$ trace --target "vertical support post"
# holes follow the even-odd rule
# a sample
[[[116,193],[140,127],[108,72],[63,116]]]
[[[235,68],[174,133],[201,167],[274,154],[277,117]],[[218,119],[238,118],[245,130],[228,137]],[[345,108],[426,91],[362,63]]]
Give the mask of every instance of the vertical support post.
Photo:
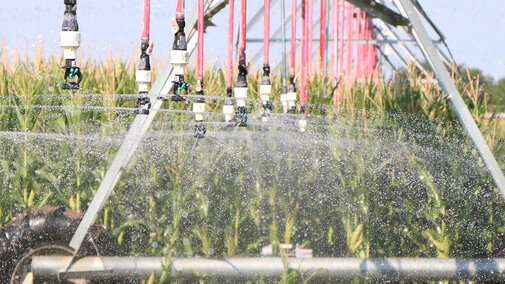
[[[438,53],[438,50],[425,28],[416,8],[411,0],[398,0],[401,4],[399,8],[402,12],[411,21],[413,29],[412,32],[424,55],[435,74],[440,85],[446,94],[446,97],[451,104],[459,120],[478,151],[483,161],[490,173],[493,179],[495,184],[505,199],[505,178],[502,171],[473,118],[459,92],[456,86]]]

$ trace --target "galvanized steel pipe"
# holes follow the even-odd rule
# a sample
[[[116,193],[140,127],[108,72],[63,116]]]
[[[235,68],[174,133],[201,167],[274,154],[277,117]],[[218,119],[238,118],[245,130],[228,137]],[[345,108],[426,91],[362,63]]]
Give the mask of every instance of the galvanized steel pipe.
[[[298,271],[306,276],[314,275],[320,279],[344,279],[358,277],[367,277],[378,280],[505,280],[505,259],[458,259],[412,258],[367,259],[351,258],[309,258],[299,259],[295,258],[283,259],[275,257],[251,257],[245,258],[211,259],[197,258],[178,258],[172,259],[171,267],[172,273],[181,278],[195,278],[199,275],[204,275],[218,279],[252,279],[260,277],[271,278],[280,278],[285,273],[287,268]],[[160,257],[88,257],[78,260],[67,273],[58,275],[69,261],[70,257],[50,256],[33,257],[32,270],[35,277],[43,277],[55,279],[83,278],[94,279],[115,277],[120,278],[132,277],[137,278],[148,278],[153,272],[159,277],[163,271],[162,264],[164,260]]]

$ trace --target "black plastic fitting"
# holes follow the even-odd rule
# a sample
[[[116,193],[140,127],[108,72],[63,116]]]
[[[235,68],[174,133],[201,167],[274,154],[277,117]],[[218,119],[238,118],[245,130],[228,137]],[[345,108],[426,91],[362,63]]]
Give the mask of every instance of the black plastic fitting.
[[[289,89],[288,88],[289,92],[296,92],[295,77],[296,76],[290,76],[290,80]]]
[[[147,71],[151,70],[150,59],[149,55],[147,54],[147,50],[149,47],[149,42],[144,42],[144,40],[141,44],[141,51],[139,63],[138,70],[142,70]]]
[[[238,66],[239,72],[236,86],[242,88],[247,88],[248,86],[247,81],[247,77],[248,73],[247,66],[245,62],[240,62]]]
[[[226,90],[226,95],[229,99],[230,98],[233,96],[233,91],[232,87],[228,87]]]
[[[264,65],[263,66],[263,70],[262,85],[271,85],[270,74],[271,70],[270,65],[266,64]]]
[[[176,17],[176,22],[178,26],[178,31],[175,33],[173,46],[173,50],[187,50],[187,45],[186,36],[184,31],[185,27],[185,18],[183,17]]]
[[[79,28],[76,16],[77,5],[76,0],[64,0],[65,7],[64,18],[62,26],[62,31],[77,31],[80,29]]]

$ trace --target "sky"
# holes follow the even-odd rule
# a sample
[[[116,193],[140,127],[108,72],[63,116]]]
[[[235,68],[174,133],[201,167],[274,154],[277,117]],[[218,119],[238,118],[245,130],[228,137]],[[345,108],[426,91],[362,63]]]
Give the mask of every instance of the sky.
[[[505,77],[505,0],[419,0],[427,13],[444,34],[457,62],[482,69],[487,74],[497,79]],[[122,48],[124,54],[132,54],[134,50],[139,48],[136,44],[139,40],[142,27],[142,0],[115,1],[107,0],[78,0],[78,19],[82,36],[83,47],[87,53],[94,47],[94,57],[103,58],[110,46],[116,53]],[[64,8],[63,0],[29,0],[25,1],[9,0],[1,0],[4,4],[0,6],[0,39],[6,40],[8,47],[31,48],[37,42],[44,41],[47,54],[57,52],[59,48],[59,36]],[[155,55],[168,55],[173,37],[170,27],[170,19],[175,11],[175,0],[151,0],[152,16],[151,21],[151,37],[155,44]],[[205,51],[207,59],[222,62],[225,56],[226,44],[225,36],[227,23],[228,9],[226,8],[212,20],[218,26],[209,28],[205,40]],[[272,31],[280,25],[279,3],[272,6]],[[259,0],[248,0],[248,18],[252,17],[263,1]],[[261,23],[248,34],[248,38],[261,38],[263,33]],[[279,45],[272,47],[272,63],[278,62],[280,56]],[[249,44],[248,49],[251,56],[261,48],[261,44]],[[187,0],[188,14],[197,0]],[[319,1],[315,0],[315,15],[319,13],[318,5]],[[238,15],[236,15],[235,27],[238,28]],[[238,0],[235,7],[239,8]],[[287,6],[292,2],[287,0]]]

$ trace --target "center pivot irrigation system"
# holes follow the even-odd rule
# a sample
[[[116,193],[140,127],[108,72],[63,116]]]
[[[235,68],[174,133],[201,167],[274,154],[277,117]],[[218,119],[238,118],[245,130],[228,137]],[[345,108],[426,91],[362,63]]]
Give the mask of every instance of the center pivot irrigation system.
[[[498,188],[505,198],[505,179],[495,159],[467,108],[448,71],[453,62],[443,37],[416,0],[320,0],[320,16],[314,20],[314,0],[292,0],[290,17],[285,16],[286,0],[264,0],[264,6],[247,22],[247,0],[240,0],[240,21],[238,44],[238,77],[233,90],[234,0],[198,0],[197,8],[186,18],[184,0],[176,0],[176,14],[172,21],[174,39],[170,61],[163,68],[149,91],[152,78],[150,59],[153,47],[150,41],[150,0],[144,0],[144,13],[140,60],[136,77],[139,87],[136,116],[121,146],[69,244],[74,256],[33,256],[30,269],[33,277],[58,279],[126,277],[147,278],[154,272],[159,277],[166,266],[160,257],[76,257],[92,226],[160,109],[164,100],[183,101],[188,99],[191,88],[184,76],[190,56],[197,49],[196,99],[193,105],[196,139],[205,137],[206,130],[204,125],[205,101],[203,74],[204,31],[210,18],[229,5],[229,14],[225,104],[223,111],[225,121],[238,127],[247,127],[248,69],[246,43],[263,42],[263,76],[260,88],[263,121],[268,120],[272,108],[271,99],[272,93],[270,73],[269,46],[281,42],[283,55],[281,67],[283,92],[280,96],[285,112],[298,113],[303,117],[306,113],[305,105],[309,99],[308,77],[315,70],[328,74],[335,87],[331,94],[338,105],[341,94],[338,86],[341,81],[378,76],[378,70],[388,64],[394,70],[398,64],[406,66],[410,61],[422,72],[427,73],[418,59],[421,54],[429,64],[463,126],[474,144]],[[415,280],[485,279],[502,280],[505,276],[505,259],[409,259],[297,258],[254,257],[222,259],[180,258],[171,259],[171,271],[183,277],[192,277],[197,273],[204,273],[212,277],[243,280],[261,276],[268,277],[281,277],[287,268],[321,277],[344,278],[364,276],[378,279]],[[77,90],[83,77],[77,64],[76,55],[81,42],[76,16],[76,0],[63,0],[66,7],[61,35],[61,45],[64,51],[65,89]],[[281,9],[280,28],[270,36],[270,7],[279,1]],[[264,39],[247,38],[246,34],[260,19],[264,14]],[[319,67],[313,65],[313,46],[315,41],[319,41]],[[297,39],[297,14],[301,14],[301,40]],[[290,64],[288,73],[286,43],[291,42]],[[291,21],[291,39],[285,39],[288,22]],[[300,65],[297,70],[296,57],[300,47]],[[314,28],[318,31],[319,39],[313,39]],[[430,31],[439,38],[434,40],[429,35]]]

